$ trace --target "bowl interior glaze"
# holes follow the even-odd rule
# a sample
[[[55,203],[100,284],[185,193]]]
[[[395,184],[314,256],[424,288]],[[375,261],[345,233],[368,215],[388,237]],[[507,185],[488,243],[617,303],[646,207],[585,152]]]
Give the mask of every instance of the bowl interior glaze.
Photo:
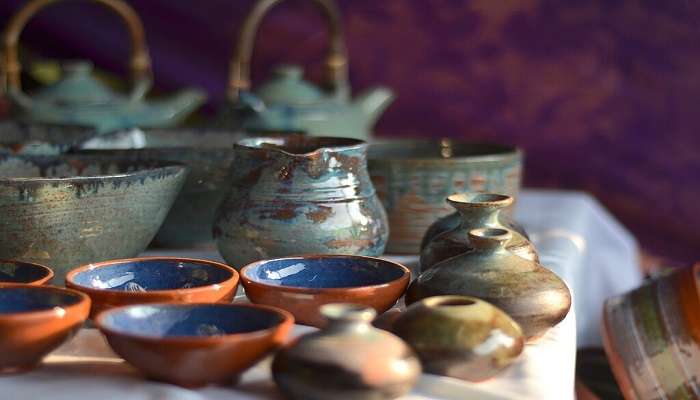
[[[272,328],[284,322],[284,318],[278,313],[271,310],[255,307],[226,304],[208,304],[180,305],[139,305],[122,308],[107,313],[101,317],[99,322],[102,327],[118,333],[154,338],[177,337],[205,337],[249,333]]]
[[[62,290],[46,287],[37,286],[35,287],[4,287],[0,288],[0,315],[7,314],[50,310],[59,307],[71,306],[80,302],[82,298],[79,294],[67,292]]]
[[[47,268],[34,264],[15,261],[6,261],[0,260],[0,283],[30,283],[38,281],[51,275],[51,271]]]

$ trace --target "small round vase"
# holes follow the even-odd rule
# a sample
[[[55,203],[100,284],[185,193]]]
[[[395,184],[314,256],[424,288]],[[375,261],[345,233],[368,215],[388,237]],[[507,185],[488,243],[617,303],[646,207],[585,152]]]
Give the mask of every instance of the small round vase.
[[[511,238],[506,245],[507,249],[517,255],[531,261],[539,262],[538,256],[533,245],[525,236],[503,223],[499,218],[500,211],[513,203],[513,198],[502,194],[469,192],[449,196],[446,201],[459,212],[460,220],[458,226],[436,236],[423,247],[420,259],[421,271],[425,271],[440,262],[464,253],[474,248],[469,239],[469,232],[474,229],[483,228],[506,229],[511,231]]]
[[[408,393],[417,380],[421,372],[419,359],[407,344],[393,334],[372,326],[371,321],[377,313],[372,309],[356,305],[335,303],[323,306],[321,312],[329,320],[325,329],[302,336],[277,354],[272,365],[273,376],[280,389],[291,399],[304,400],[374,400],[393,399]]]
[[[420,247],[421,251],[437,236],[445,232],[458,228],[461,223],[461,215],[456,211],[438,219],[432,224],[430,226],[423,237]],[[503,225],[511,230],[521,234],[527,239],[531,240],[525,228],[509,216],[499,213],[499,220]]]
[[[489,303],[473,297],[461,296],[436,296],[414,303],[396,318],[391,325],[391,331],[403,339],[416,351],[426,372],[475,382],[484,381],[494,376],[507,367],[523,352],[524,340],[520,326],[505,313]]]
[[[550,328],[559,323],[567,314],[571,305],[571,295],[567,286],[557,275],[538,263],[516,256],[505,247],[512,239],[512,233],[506,229],[480,228],[469,232],[470,243],[474,250],[438,263],[421,274],[409,287],[406,297],[407,304],[432,296],[443,295],[460,295],[477,297],[490,303],[503,310],[520,325],[527,340],[532,340],[541,336]]]

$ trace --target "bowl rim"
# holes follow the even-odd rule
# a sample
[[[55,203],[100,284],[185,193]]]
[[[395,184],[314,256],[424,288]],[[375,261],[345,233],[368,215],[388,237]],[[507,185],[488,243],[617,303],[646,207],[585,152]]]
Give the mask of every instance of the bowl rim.
[[[135,304],[127,305],[111,308],[100,312],[93,320],[96,327],[104,334],[153,343],[174,344],[195,343],[209,344],[231,340],[243,340],[274,335],[277,330],[284,329],[290,329],[294,325],[295,319],[293,315],[289,312],[280,308],[268,305],[248,303],[209,303],[205,302],[187,303],[179,303],[157,302],[159,303]],[[212,336],[171,336],[159,337],[116,330],[106,326],[103,320],[111,314],[121,312],[129,308],[144,307],[200,307],[203,306],[210,306],[232,308],[237,308],[242,307],[268,311],[273,313],[282,318],[280,322],[270,327],[249,332],[236,333]]]
[[[4,281],[0,280],[0,285],[13,284],[21,284],[38,285],[42,285],[48,282],[53,278],[55,274],[53,270],[47,266],[42,264],[31,262],[19,260],[9,259],[0,259],[0,264],[5,263],[9,263],[19,265],[24,265],[29,266],[32,268],[36,268],[43,271],[44,275],[40,278],[32,281],[22,282],[18,282]]]
[[[217,261],[194,258],[171,256],[149,256],[147,257],[140,257],[108,260],[100,262],[86,264],[72,269],[66,274],[65,283],[67,287],[81,291],[91,295],[94,294],[98,295],[106,293],[115,294],[122,294],[131,298],[138,297],[148,298],[154,295],[159,295],[173,293],[179,293],[192,294],[209,291],[215,286],[227,286],[236,287],[240,280],[240,274],[232,267],[228,265]],[[190,288],[180,288],[153,290],[149,290],[142,292],[128,292],[117,289],[103,289],[82,285],[75,282],[75,277],[83,272],[111,266],[117,264],[121,264],[141,262],[149,262],[152,261],[174,261],[197,264],[204,264],[228,271],[232,274],[228,279],[218,282]]]
[[[493,162],[498,162],[508,158],[522,158],[524,155],[524,150],[518,146],[494,141],[478,140],[467,140],[456,138],[443,137],[445,138],[380,138],[369,143],[367,158],[369,162],[376,163],[407,163],[411,164],[420,163],[435,163],[439,164],[448,163]],[[384,155],[380,157],[373,156],[373,147],[382,146],[391,146],[403,148],[410,145],[414,145],[418,147],[424,146],[439,147],[441,143],[446,140],[453,145],[490,146],[496,147],[502,149],[502,153],[462,156],[457,156],[446,158],[432,157],[428,158],[424,157],[406,156],[394,156],[392,157]]]
[[[233,150],[244,150],[254,152],[267,152],[283,154],[288,157],[304,159],[305,158],[312,158],[326,151],[341,152],[355,150],[364,150],[368,149],[369,145],[367,141],[361,139],[339,136],[313,136],[305,134],[295,133],[289,134],[270,134],[254,135],[240,139],[233,146]],[[282,146],[278,147],[270,147],[264,146],[264,141],[272,142],[281,140],[285,141],[295,139],[299,140],[324,142],[325,141],[329,143],[322,145],[318,145],[316,149],[306,152],[294,152],[283,149]],[[287,146],[286,141],[283,146]]]
[[[362,292],[371,289],[379,289],[386,288],[401,282],[410,280],[411,273],[409,268],[400,263],[377,257],[354,255],[328,254],[308,254],[259,260],[248,264],[240,270],[241,281],[244,287],[251,286],[270,288],[274,290],[299,293],[318,293],[319,291],[335,293]],[[349,258],[386,263],[403,271],[402,275],[392,280],[378,284],[348,287],[320,288],[315,288],[296,286],[287,286],[264,283],[247,276],[246,272],[257,266],[270,262],[283,260],[304,259],[319,259],[322,258]]]
[[[79,312],[81,308],[85,308],[85,315],[83,319],[87,319],[92,302],[90,297],[85,293],[70,288],[66,288],[50,285],[41,285],[8,283],[4,283],[0,285],[0,292],[4,289],[22,288],[26,289],[35,290],[39,292],[59,292],[76,296],[80,299],[76,303],[65,305],[56,306],[49,308],[32,311],[24,311],[9,313],[0,313],[0,323],[5,322],[11,322],[16,319],[36,319],[55,318],[57,314],[54,308],[59,307],[65,310],[65,316],[75,312]]]

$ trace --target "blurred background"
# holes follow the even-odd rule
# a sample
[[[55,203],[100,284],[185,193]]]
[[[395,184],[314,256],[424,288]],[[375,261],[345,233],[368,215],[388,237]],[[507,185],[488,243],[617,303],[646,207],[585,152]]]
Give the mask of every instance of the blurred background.
[[[526,186],[577,189],[592,193],[639,238],[648,260],[666,265],[685,265],[700,258],[700,161],[699,150],[700,98],[700,3],[685,1],[586,1],[566,2],[539,0],[495,1],[429,0],[407,1],[339,0],[350,58],[350,77],[356,92],[379,83],[390,87],[398,96],[377,126],[376,136],[417,136],[479,138],[517,144],[526,150]],[[198,86],[210,92],[210,103],[204,112],[212,112],[224,99],[229,62],[241,21],[253,1],[249,0],[129,0],[143,20],[153,63],[156,88],[167,91],[185,86]],[[24,58],[90,58],[100,68],[126,78],[129,41],[119,19],[94,3],[78,2],[50,7],[30,22],[21,39]],[[319,79],[327,35],[318,11],[306,2],[292,1],[275,9],[263,23],[255,49],[252,78],[257,83],[269,76],[270,67],[281,62],[302,63],[311,79]],[[0,1],[0,24],[4,25],[23,0]]]

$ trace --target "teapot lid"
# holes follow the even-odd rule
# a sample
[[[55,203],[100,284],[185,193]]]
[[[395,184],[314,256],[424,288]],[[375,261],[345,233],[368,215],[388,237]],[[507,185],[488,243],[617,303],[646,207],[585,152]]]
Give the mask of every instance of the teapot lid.
[[[50,104],[69,107],[74,106],[76,107],[99,104],[109,104],[122,99],[105,85],[92,76],[93,64],[88,61],[73,61],[62,65],[63,76],[59,81],[39,91],[32,96],[32,101],[38,104]]]
[[[287,64],[276,67],[270,80],[260,85],[255,94],[262,99],[265,103],[272,104],[285,104],[294,105],[314,103],[321,101],[324,97],[323,92],[314,85],[303,79],[303,69],[297,65],[288,65]]]

